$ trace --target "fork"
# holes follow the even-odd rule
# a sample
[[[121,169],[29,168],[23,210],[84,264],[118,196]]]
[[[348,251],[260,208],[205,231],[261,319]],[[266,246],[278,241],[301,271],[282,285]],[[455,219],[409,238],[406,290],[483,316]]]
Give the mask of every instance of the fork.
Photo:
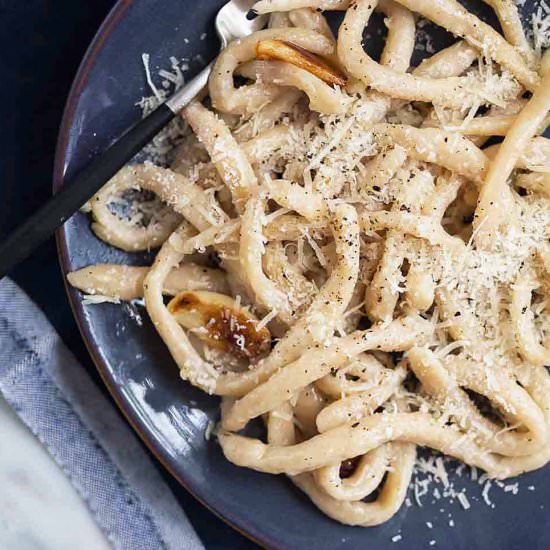
[[[164,127],[180,113],[206,86],[215,61],[215,59],[190,81],[176,92],[165,102],[149,115],[127,131],[107,149],[92,160],[70,183],[66,182],[61,190],[47,201],[43,206],[12,233],[0,246],[0,279],[38,248],[48,237],[80,208],[112,177],[130,160]],[[246,36],[264,27],[267,16],[257,16],[251,9],[256,0],[230,0],[218,12],[215,19],[215,28],[223,49],[233,40]]]

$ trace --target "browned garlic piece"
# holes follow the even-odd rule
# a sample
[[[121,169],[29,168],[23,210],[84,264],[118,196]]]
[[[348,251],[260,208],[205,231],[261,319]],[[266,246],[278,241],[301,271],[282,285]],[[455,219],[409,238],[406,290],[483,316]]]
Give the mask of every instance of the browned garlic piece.
[[[336,85],[342,87],[346,85],[346,78],[343,74],[320,57],[294,44],[285,41],[274,39],[259,41],[256,47],[256,58],[260,60],[274,60],[287,62],[311,73],[330,85]]]
[[[270,350],[271,342],[270,331],[265,327],[259,327],[257,318],[233,299],[223,294],[206,291],[183,291],[172,299],[168,305],[168,309],[178,322],[210,347],[230,353],[236,357],[246,359],[255,359]]]

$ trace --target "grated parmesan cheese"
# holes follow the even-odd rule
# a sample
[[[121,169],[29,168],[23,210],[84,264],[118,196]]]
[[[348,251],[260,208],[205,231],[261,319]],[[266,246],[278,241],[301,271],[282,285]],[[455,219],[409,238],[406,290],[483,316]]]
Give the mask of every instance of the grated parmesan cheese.
[[[215,424],[212,420],[209,420],[206,427],[204,435],[205,440],[208,441],[211,439],[212,434],[214,434],[216,425]]]
[[[274,319],[275,319],[278,313],[276,310],[272,310],[261,319],[256,325],[256,331],[260,331],[261,330],[265,327]]]
[[[488,506],[494,507],[494,505],[490,499],[489,496],[489,492],[491,488],[492,484],[490,480],[487,480],[483,488],[482,495],[483,499]]]
[[[462,492],[457,495],[457,498],[464,510],[468,510],[471,506],[467,497],[465,493],[463,492]]]

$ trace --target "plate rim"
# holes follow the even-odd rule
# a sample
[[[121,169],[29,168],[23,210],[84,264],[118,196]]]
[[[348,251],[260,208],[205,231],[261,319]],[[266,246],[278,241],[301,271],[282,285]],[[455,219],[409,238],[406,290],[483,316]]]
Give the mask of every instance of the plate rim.
[[[84,308],[78,292],[68,284],[66,275],[70,270],[70,255],[67,237],[68,227],[66,223],[56,231],[55,236],[58,260],[60,265],[63,283],[70,307],[84,344],[101,379],[122,415],[143,443],[167,472],[190,494],[203,506],[232,528],[256,544],[268,550],[293,550],[288,547],[284,547],[261,535],[253,535],[241,523],[238,516],[231,513],[227,514],[210,505],[207,498],[192,489],[186,479],[175,470],[163,455],[163,450],[149,435],[146,427],[124,398],[116,383],[109,377],[109,370],[93,342],[92,332],[85,318]],[[134,0],[117,0],[98,28],[79,65],[66,100],[56,143],[54,161],[52,190],[54,194],[61,190],[65,182],[65,167],[67,158],[69,137],[73,124],[79,95],[86,86],[89,75],[105,42],[116,29],[118,25],[124,18],[128,9],[133,5]]]

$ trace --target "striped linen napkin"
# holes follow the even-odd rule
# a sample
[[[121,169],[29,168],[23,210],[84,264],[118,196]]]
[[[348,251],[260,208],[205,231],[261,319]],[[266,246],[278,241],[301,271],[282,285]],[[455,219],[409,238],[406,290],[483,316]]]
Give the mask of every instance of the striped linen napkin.
[[[41,311],[13,281],[6,279],[0,281],[0,348],[3,352],[0,364],[0,391],[21,420],[26,424],[62,469],[86,504],[113,547],[118,550],[202,550],[203,546],[180,506],[130,429],[94,384],[84,369],[66,347]]]

